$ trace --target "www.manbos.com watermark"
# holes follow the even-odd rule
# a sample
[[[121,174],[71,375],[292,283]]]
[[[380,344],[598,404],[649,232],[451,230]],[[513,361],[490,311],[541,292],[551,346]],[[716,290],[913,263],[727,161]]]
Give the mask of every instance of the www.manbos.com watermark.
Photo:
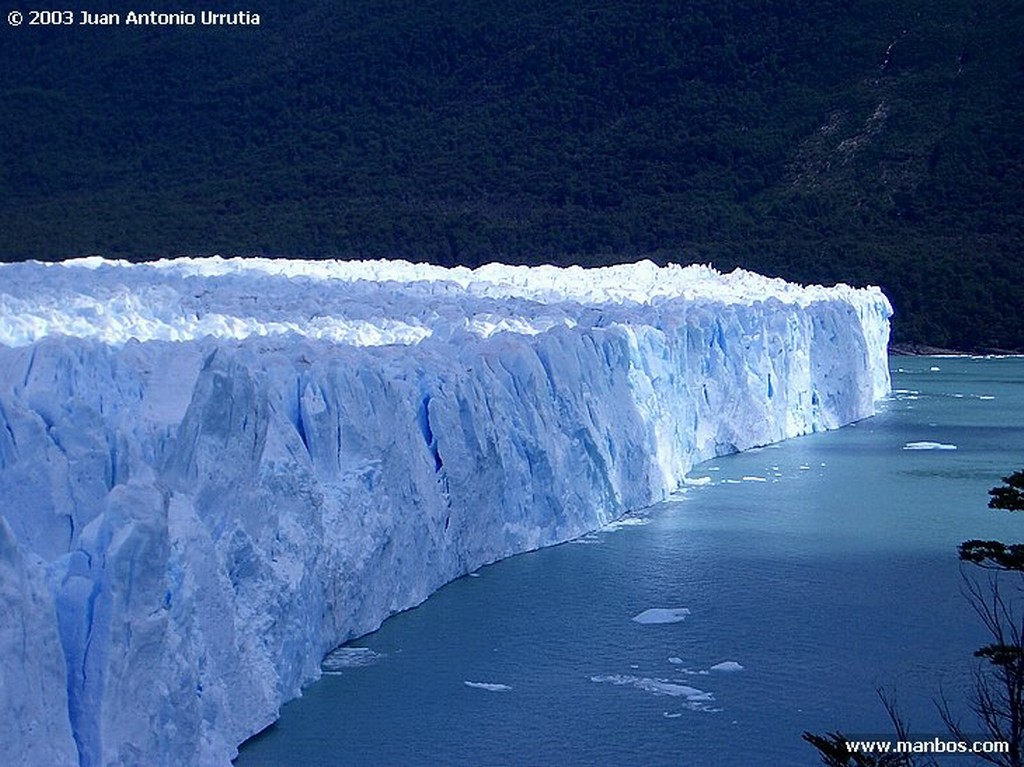
[[[875,736],[851,737],[845,740],[845,746],[848,753],[853,754],[878,755],[894,754],[905,755],[923,754],[962,755],[968,756],[1010,754],[1010,746],[1008,742],[981,738],[973,739],[958,739],[947,736],[921,737],[910,740],[904,740]]]

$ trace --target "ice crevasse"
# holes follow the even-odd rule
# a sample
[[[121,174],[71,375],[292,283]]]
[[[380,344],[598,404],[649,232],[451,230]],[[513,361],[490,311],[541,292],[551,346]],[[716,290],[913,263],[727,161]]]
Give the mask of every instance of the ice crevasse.
[[[598,269],[501,266],[449,269],[406,263],[183,258],[138,266],[94,259],[0,265],[0,737],[7,765],[229,764],[240,743],[275,720],[280,706],[318,676],[322,657],[340,643],[376,628],[389,615],[419,603],[444,583],[503,557],[573,538],[677,491],[694,462],[869,417],[890,386],[886,355],[891,307],[879,289],[800,287],[740,270],[724,276],[704,266],[660,268],[648,262]]]

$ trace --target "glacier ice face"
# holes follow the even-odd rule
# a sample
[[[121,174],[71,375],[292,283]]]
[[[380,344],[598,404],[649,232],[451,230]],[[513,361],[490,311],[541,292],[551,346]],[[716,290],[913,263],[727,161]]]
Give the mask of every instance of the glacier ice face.
[[[77,763],[77,753],[68,716],[65,663],[57,628],[53,601],[41,562],[18,546],[6,521],[0,516],[0,712],[0,743],[4,744],[5,762],[14,765],[68,765]]]
[[[335,645],[376,628],[388,615],[419,603],[443,583],[502,557],[573,538],[679,489],[694,462],[867,417],[890,388],[886,354],[890,305],[878,289],[801,287],[739,271],[725,277],[706,267],[659,268],[649,263],[595,270],[490,266],[473,271],[403,263],[186,259],[139,265],[85,259],[57,265],[0,265],[0,739],[22,764],[228,764],[239,743],[273,721],[281,704],[320,674],[320,661]]]

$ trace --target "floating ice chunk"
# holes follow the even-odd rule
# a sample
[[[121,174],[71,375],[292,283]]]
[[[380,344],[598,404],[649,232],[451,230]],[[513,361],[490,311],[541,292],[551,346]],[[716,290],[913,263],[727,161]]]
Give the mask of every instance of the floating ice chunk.
[[[978,399],[987,401],[996,399],[995,398],[995,396],[991,395],[979,395]]]
[[[678,718],[682,716],[682,712],[669,712],[665,711],[667,712],[663,712],[663,717],[670,719]]]
[[[767,482],[766,478],[758,476],[744,476],[741,481],[754,482]]]
[[[725,672],[735,672],[744,670],[744,667],[736,661],[724,661],[710,667],[710,671]]]
[[[684,478],[684,484],[691,486],[701,486],[710,484],[712,481],[711,477],[705,476],[698,477],[688,477]]]
[[[632,618],[633,621],[643,624],[664,624],[675,623],[683,621],[692,612],[687,608],[651,608],[640,613]]]
[[[498,683],[464,681],[464,684],[469,687],[494,692],[504,692],[512,690],[512,687],[509,685]]]
[[[682,666],[684,662],[680,657],[672,657],[668,659],[671,664],[678,667],[675,672],[691,676],[696,675],[708,676],[710,672],[706,670],[697,670]]]
[[[685,698],[688,702],[695,703],[709,702],[715,700],[713,694],[693,687],[664,680],[628,675],[598,675],[590,677],[592,681],[598,683],[608,683],[619,686],[628,685],[654,694]]]
[[[650,519],[646,517],[630,516],[624,516],[602,527],[601,530],[605,532],[613,532],[627,527],[638,526],[643,526],[649,524]]]
[[[907,450],[956,450],[957,446],[954,444],[933,442],[929,441],[907,442],[902,449]]]
[[[940,370],[941,369],[937,366],[933,366],[929,368],[930,372],[939,372]]]
[[[361,667],[372,665],[379,661],[384,655],[364,647],[340,647],[329,653],[320,664],[323,672],[329,674],[338,673],[345,669]]]

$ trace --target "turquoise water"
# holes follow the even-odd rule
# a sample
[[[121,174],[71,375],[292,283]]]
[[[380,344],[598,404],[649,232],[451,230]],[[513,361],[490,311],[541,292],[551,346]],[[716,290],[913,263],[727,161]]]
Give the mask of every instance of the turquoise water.
[[[392,618],[377,632],[351,644],[362,649],[283,709],[280,721],[242,748],[237,765],[794,765],[818,763],[800,732],[886,733],[890,728],[874,689],[892,689],[914,732],[932,735],[943,731],[933,701],[943,691],[957,710],[972,666],[971,652],[987,639],[963,597],[956,545],[967,537],[1024,540],[1024,518],[986,509],[987,490],[1024,463],[1024,359],[892,358],[894,394],[878,416],[848,428],[709,462],[691,473],[713,481],[579,541],[497,563],[445,587],[419,608]],[[650,608],[688,608],[682,622],[644,625],[630,619]],[[955,445],[956,449],[906,450],[904,445],[922,442]],[[743,666],[739,671],[711,670],[727,660]]]

